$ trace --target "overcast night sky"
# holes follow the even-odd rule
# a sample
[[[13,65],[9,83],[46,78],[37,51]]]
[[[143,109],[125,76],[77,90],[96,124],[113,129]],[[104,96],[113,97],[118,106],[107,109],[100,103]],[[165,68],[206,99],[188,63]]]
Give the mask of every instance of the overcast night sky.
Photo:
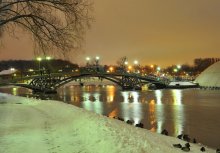
[[[98,54],[101,58],[101,64],[115,64],[118,59],[123,56],[127,56],[129,61],[138,60],[142,64],[157,64],[163,66],[174,64],[192,63],[194,58],[203,57],[220,57],[220,0],[94,0],[94,15],[95,21],[87,32],[83,46],[83,51],[71,62],[85,63],[85,56],[95,57]],[[33,46],[27,38],[23,35],[18,39],[12,39],[5,36],[3,42],[4,46],[0,48],[0,60],[15,59],[33,59]]]

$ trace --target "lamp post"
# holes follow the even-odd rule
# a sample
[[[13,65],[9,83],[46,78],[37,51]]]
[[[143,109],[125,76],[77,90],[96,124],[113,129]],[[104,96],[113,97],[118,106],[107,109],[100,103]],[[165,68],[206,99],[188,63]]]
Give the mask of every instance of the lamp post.
[[[161,69],[160,67],[157,67],[157,68],[158,73]]]
[[[138,68],[138,61],[136,59],[134,62],[134,71],[137,72],[139,71],[137,70]]]
[[[96,68],[96,72],[99,72],[99,61],[100,57],[98,56],[96,56],[95,60]]]
[[[48,61],[52,59],[50,56],[46,56],[46,60],[48,60]]]
[[[157,69],[157,76],[160,76],[161,67],[158,66]]]
[[[41,64],[42,58],[41,57],[37,57],[37,61],[39,62],[39,69],[38,67],[40,75],[42,75],[41,68]]]
[[[39,64],[38,68],[40,73],[42,74],[41,67],[41,61],[44,60],[48,61],[52,59],[50,56],[45,56],[44,58],[40,57],[38,57],[36,58],[39,63],[37,64]],[[47,66],[48,68],[48,63]]]
[[[37,57],[37,61],[39,62],[39,72],[41,68],[41,64],[40,66],[42,59],[41,57]]]
[[[50,56],[46,56],[45,58],[47,62],[46,66],[47,64],[47,70],[49,75],[50,75],[49,62],[52,58]]]
[[[123,71],[126,72],[126,69],[128,65],[128,61],[125,61],[123,67]]]
[[[100,57],[98,56],[96,56],[95,61],[97,67],[99,64]]]
[[[88,65],[89,67],[90,57],[86,57],[86,65],[88,68]]]

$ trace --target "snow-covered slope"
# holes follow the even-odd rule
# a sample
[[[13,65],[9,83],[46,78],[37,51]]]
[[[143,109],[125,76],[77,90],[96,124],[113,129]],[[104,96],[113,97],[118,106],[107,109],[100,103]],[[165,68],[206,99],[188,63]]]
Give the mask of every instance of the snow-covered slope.
[[[186,142],[179,139],[150,132],[150,131],[129,125],[124,122],[99,115],[74,106],[54,101],[42,101],[38,100],[12,96],[0,93],[0,153],[76,153],[80,152],[85,153],[170,153],[183,152],[180,148],[173,148],[173,144],[181,143],[183,146]],[[200,152],[200,148],[202,147],[196,144],[191,144],[191,153]],[[215,152],[214,150],[206,148],[206,152]]]
[[[206,69],[197,77],[195,81],[199,83],[200,86],[205,87],[220,87],[220,61],[218,62],[217,62],[210,66]]]

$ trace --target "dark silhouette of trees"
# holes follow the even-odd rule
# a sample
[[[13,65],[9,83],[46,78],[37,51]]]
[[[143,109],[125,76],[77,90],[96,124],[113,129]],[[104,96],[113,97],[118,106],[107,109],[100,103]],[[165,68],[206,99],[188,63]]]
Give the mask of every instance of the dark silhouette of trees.
[[[198,74],[205,70],[207,68],[211,65],[218,61],[220,61],[220,58],[196,58],[198,59],[194,59],[194,64],[195,70],[194,71]]]
[[[4,33],[13,33],[15,28],[19,27],[28,32],[32,35],[33,40],[36,47],[36,53],[40,52],[45,54],[49,52],[56,53],[60,53],[64,55],[72,49],[78,49],[81,45],[81,44],[85,30],[88,28],[92,18],[91,18],[90,14],[92,7],[92,3],[88,0],[0,0],[0,37]]]
[[[117,66],[120,72],[121,71],[125,71],[125,66],[126,66],[125,62],[128,60],[126,56],[124,56],[120,58],[116,61]]]
[[[24,73],[25,72],[29,71],[29,69],[32,69],[38,71],[39,69],[39,62],[35,60],[9,60],[7,61],[0,61],[0,71],[5,70],[7,70],[11,68],[14,68],[19,71]],[[59,59],[53,59],[49,61],[43,60],[41,62],[41,69],[50,70],[50,72],[58,72],[60,70],[65,71],[63,72],[71,71],[75,69],[77,69],[80,67],[76,64],[74,64],[68,61]]]

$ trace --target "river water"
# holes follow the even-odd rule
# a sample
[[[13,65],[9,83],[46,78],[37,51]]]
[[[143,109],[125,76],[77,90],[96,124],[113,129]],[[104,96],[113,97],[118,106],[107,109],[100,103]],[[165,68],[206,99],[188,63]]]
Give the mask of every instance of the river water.
[[[183,89],[185,90],[173,89],[134,91],[122,91],[119,87],[112,85],[97,86],[93,85],[81,86],[71,85],[67,85],[58,89],[58,94],[54,95],[36,95],[27,89],[15,87],[0,88],[0,92],[9,93],[15,95],[45,99],[53,99],[65,102],[106,116],[113,117],[119,117],[125,120],[131,120],[135,123],[143,123],[145,128],[160,134],[163,129],[167,129],[170,135],[175,137],[182,133],[187,134],[192,138],[196,138],[197,141],[205,145],[215,148],[220,148],[220,90]]]

